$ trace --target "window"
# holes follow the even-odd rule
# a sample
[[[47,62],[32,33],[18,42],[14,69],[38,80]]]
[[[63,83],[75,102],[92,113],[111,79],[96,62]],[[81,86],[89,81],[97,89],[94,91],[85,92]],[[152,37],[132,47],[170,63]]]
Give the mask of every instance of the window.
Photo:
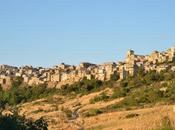
[[[6,84],[6,79],[3,79],[3,84]]]

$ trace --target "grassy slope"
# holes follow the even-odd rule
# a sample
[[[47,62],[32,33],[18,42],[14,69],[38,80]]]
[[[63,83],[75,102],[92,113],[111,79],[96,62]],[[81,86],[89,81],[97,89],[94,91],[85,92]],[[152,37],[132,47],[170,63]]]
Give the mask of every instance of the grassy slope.
[[[66,130],[73,130],[79,128],[85,128],[89,130],[116,130],[121,128],[124,130],[145,130],[150,129],[150,130],[158,128],[162,126],[162,119],[167,116],[171,119],[172,122],[175,122],[175,112],[173,112],[173,105],[160,105],[152,107],[135,110],[125,110],[121,111],[104,113],[102,114],[90,117],[83,117],[83,112],[85,112],[95,108],[103,108],[109,105],[110,104],[116,103],[124,99],[115,99],[111,101],[103,101],[92,104],[88,101],[91,99],[100,94],[102,92],[97,92],[85,96],[73,98],[63,97],[58,96],[50,97],[50,98],[46,100],[46,99],[36,101],[29,103],[24,104],[20,106],[21,114],[23,114],[31,118],[37,119],[42,116],[43,117],[49,121],[49,130],[57,130],[61,129]],[[68,114],[68,110],[72,111],[72,112],[76,110],[77,109],[79,117],[75,118],[76,119],[71,119]],[[137,114],[137,116],[132,116],[132,114]]]

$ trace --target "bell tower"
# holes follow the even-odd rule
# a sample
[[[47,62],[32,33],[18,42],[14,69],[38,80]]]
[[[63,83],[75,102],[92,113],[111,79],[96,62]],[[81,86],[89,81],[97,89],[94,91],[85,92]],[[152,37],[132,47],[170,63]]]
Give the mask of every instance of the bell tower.
[[[127,50],[127,54],[126,61],[127,63],[134,60],[134,51],[133,50],[129,50],[128,52]]]

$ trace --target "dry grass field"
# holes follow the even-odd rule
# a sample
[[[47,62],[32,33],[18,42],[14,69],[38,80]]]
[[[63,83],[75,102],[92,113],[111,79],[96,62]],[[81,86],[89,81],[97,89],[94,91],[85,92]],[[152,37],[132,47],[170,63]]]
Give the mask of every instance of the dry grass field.
[[[91,93],[91,94],[80,97],[71,97],[55,96],[45,99],[43,99],[24,104],[19,106],[20,115],[24,115],[28,118],[35,119],[42,117],[48,121],[49,126],[49,130],[84,130],[82,129],[89,130],[157,130],[157,128],[161,128],[163,124],[162,121],[164,118],[168,118],[170,120],[173,127],[175,130],[175,113],[173,105],[157,105],[157,106],[140,109],[128,110],[118,111],[105,113],[94,116],[88,117],[83,117],[83,113],[92,109],[102,108],[106,106],[119,102],[124,99],[121,98],[109,101],[103,101],[93,104],[88,101],[97,95],[101,92]],[[106,90],[110,92],[110,90]]]

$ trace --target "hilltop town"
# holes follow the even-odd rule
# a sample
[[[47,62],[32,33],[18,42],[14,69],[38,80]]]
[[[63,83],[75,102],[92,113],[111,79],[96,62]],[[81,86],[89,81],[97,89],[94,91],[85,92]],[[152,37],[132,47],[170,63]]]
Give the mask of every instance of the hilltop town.
[[[66,84],[71,84],[75,82],[77,82],[85,78],[90,79],[88,80],[95,79],[105,81],[110,80],[112,75],[116,75],[118,76],[118,80],[124,79],[129,76],[133,76],[138,72],[139,68],[140,68],[146,72],[151,71],[149,70],[154,70],[158,72],[169,69],[175,70],[175,66],[173,66],[168,64],[164,64],[162,63],[170,62],[174,61],[175,51],[175,47],[173,47],[164,52],[153,51],[150,55],[136,55],[133,50],[129,50],[127,53],[126,58],[124,61],[120,62],[115,62],[100,64],[100,65],[89,63],[81,63],[80,65],[76,66],[68,65],[63,63],[59,65],[55,66],[51,68],[43,68],[41,67],[35,68],[31,66],[16,67],[7,65],[1,65],[0,68],[0,84],[3,88],[7,88],[10,87],[12,79],[16,77],[21,77],[23,78],[23,82],[29,85],[46,83],[51,87],[59,87]]]
[[[26,117],[26,121],[39,121],[39,126],[43,121],[46,125],[41,126],[48,126],[48,130],[115,130],[134,130],[138,129],[145,130],[162,130],[168,128],[167,130],[174,130],[175,126],[175,109],[174,104],[175,94],[175,47],[173,47],[164,52],[153,51],[150,55],[138,55],[132,50],[127,51],[126,58],[123,62],[116,62],[100,64],[82,63],[77,66],[68,65],[63,63],[57,66],[51,68],[33,67],[31,66],[17,67],[6,65],[0,65],[0,108],[1,106],[0,114],[6,117],[14,120],[23,119],[22,117]],[[19,115],[17,118],[12,118],[16,116],[16,110]],[[7,122],[7,126],[9,126],[9,122]],[[26,124],[32,124],[23,122]]]

